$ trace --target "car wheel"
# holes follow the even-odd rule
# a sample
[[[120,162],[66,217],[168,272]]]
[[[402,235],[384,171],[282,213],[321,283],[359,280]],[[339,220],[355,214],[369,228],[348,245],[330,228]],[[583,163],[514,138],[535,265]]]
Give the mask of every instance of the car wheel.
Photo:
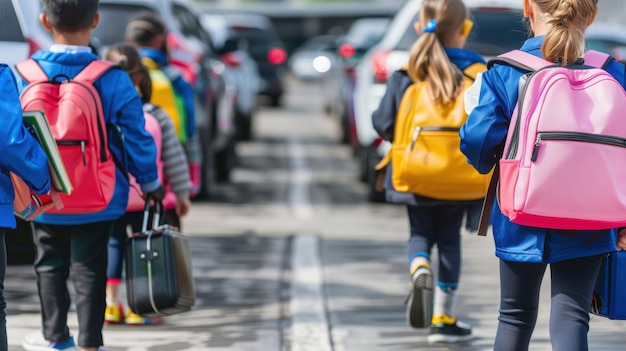
[[[377,186],[379,175],[381,175],[381,171],[376,171],[375,167],[379,160],[369,156],[368,160],[367,181],[368,191],[368,195],[367,197],[369,201],[377,203],[382,203],[386,202],[384,189],[381,191],[377,190]]]
[[[341,115],[340,121],[341,131],[341,143],[344,144],[350,144],[350,133],[349,118],[346,112]]]
[[[236,164],[236,157],[235,144],[232,140],[227,147],[220,151],[215,155],[215,170],[216,180],[222,182],[226,182],[230,180],[231,173]]]
[[[210,198],[215,184],[214,151],[212,142],[213,138],[212,137],[211,124],[210,122],[205,125],[197,129],[199,134],[202,153],[201,184],[199,192],[195,198],[196,199],[206,199]]]
[[[237,129],[238,139],[244,141],[250,141],[252,138],[252,118],[253,118],[252,114],[247,114],[240,112],[236,112],[237,125]]]
[[[270,105],[273,107],[280,107],[281,105],[282,96],[279,94],[275,94],[277,95],[271,95],[270,98]]]

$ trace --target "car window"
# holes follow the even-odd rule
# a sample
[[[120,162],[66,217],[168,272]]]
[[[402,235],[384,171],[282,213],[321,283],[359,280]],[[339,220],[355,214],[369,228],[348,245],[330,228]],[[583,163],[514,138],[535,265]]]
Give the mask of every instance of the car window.
[[[233,38],[245,40],[248,45],[249,51],[251,56],[256,58],[265,57],[267,54],[268,50],[274,47],[281,46],[280,42],[275,38],[272,32],[257,28],[253,28],[238,26],[232,26]]]
[[[626,44],[620,42],[606,39],[594,38],[589,38],[586,40],[587,44],[587,48],[591,50],[595,50],[609,54],[612,54],[614,49],[621,46],[623,46]]]
[[[23,33],[14,9],[12,3],[9,1],[0,1],[0,41],[11,42],[24,42],[25,40]]]
[[[516,11],[496,10],[480,10],[476,11],[472,11],[471,17],[474,22],[474,26],[471,32],[466,45],[467,49],[474,50],[484,56],[495,56],[514,49],[519,49],[529,36],[529,32],[522,22],[523,18],[520,12]],[[407,29],[396,48],[398,50],[409,50],[418,37],[413,27],[416,18]]]
[[[99,46],[102,45],[109,46],[124,40],[125,36],[126,26],[137,13],[143,11],[152,11],[150,8],[141,6],[129,5],[115,5],[99,4],[99,11],[101,15],[101,21],[97,28],[93,32],[94,43]]]
[[[378,20],[356,21],[350,28],[345,38],[345,42],[349,43],[355,47],[364,48],[368,48],[376,44],[381,39],[385,32],[389,22],[387,19],[382,19]]]
[[[213,43],[211,37],[203,30],[197,17],[185,7],[180,5],[174,4],[172,8],[172,12],[182,34],[187,37],[192,37],[209,46],[212,51],[214,51]]]

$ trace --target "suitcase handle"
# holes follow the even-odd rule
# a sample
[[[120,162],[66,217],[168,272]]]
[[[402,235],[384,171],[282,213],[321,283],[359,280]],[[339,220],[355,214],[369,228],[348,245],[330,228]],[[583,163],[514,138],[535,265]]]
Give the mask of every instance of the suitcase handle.
[[[160,220],[162,216],[163,206],[161,202],[155,202],[153,207],[151,200],[147,198],[144,209],[144,213],[142,225],[142,233],[146,233],[149,230],[157,228],[160,224]],[[151,228],[148,227],[149,220],[152,208],[154,208],[154,213],[153,220],[151,224]]]

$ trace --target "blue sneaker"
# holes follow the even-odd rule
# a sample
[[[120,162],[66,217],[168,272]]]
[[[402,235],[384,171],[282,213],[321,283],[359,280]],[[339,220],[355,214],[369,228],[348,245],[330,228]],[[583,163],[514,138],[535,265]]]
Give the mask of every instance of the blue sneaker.
[[[42,332],[36,332],[28,335],[23,339],[22,345],[24,350],[31,351],[77,351],[73,338],[71,336],[68,340],[61,342],[51,342],[45,339]]]

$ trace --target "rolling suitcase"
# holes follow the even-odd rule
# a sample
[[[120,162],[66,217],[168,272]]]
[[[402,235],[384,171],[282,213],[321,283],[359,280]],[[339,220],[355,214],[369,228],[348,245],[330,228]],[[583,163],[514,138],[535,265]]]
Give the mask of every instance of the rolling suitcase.
[[[190,311],[195,302],[195,291],[188,239],[179,233],[176,228],[169,225],[159,225],[162,214],[162,207],[161,203],[156,203],[152,212],[149,200],[145,206],[142,232],[133,234],[126,242],[126,281],[128,304],[132,311],[142,316],[150,318],[169,315]],[[152,217],[152,228],[148,228],[149,217]]]
[[[593,296],[591,312],[594,314],[616,320],[626,320],[626,251],[615,251],[606,256],[600,270]]]

